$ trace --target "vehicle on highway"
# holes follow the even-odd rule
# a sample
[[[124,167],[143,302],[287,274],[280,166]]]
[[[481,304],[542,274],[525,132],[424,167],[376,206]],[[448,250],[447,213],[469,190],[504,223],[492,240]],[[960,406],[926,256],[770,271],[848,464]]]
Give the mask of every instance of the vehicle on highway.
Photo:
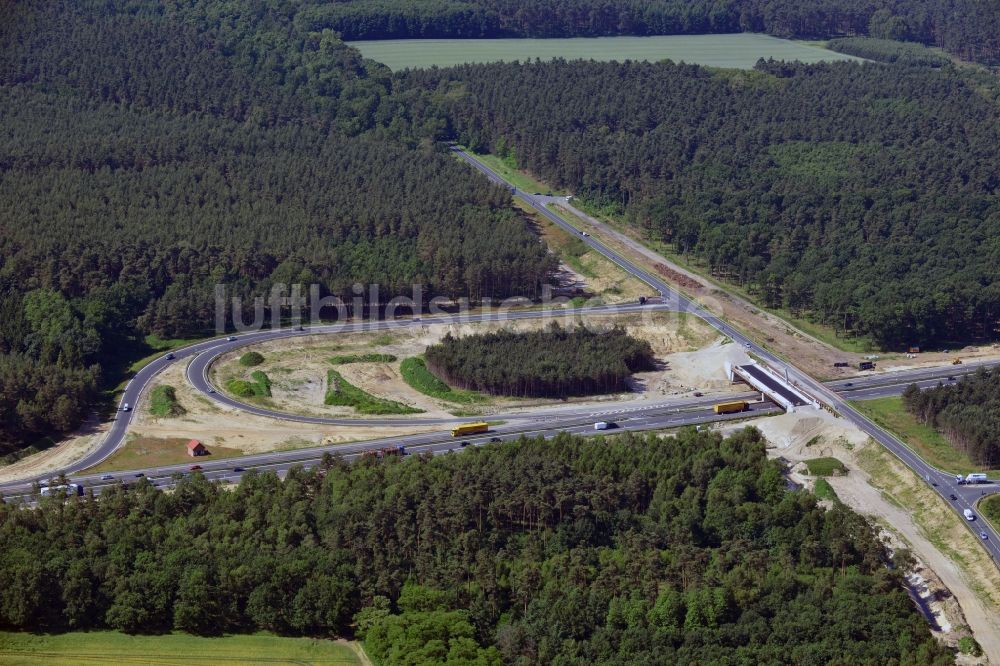
[[[101,476],[101,480],[113,480],[114,476],[110,474],[106,474]]]
[[[136,479],[137,478],[141,478],[145,476],[146,475],[142,472],[139,472],[134,475]]]
[[[697,391],[693,393],[694,397],[703,397],[703,392]]]
[[[168,360],[173,360],[176,358],[174,352],[170,352],[166,354],[165,359]]]
[[[609,423],[605,421],[599,421],[594,424],[594,430],[607,430],[609,427]]]
[[[966,509],[962,512],[964,516],[967,521],[974,521],[975,519],[975,515],[970,509]]]
[[[486,422],[475,422],[461,425],[456,427],[451,430],[452,436],[456,437],[473,434],[478,434],[488,432],[489,427]]]
[[[413,317],[411,321],[414,322],[419,322],[421,321],[421,317]]]
[[[957,501],[958,499],[957,494],[956,496],[953,492],[949,495],[949,499],[953,501]]]
[[[988,476],[984,473],[971,473],[966,476],[965,481],[968,484],[989,483]]]
[[[959,485],[964,484],[964,477],[961,475],[956,475],[955,480]]]
[[[590,235],[589,233],[585,231],[581,231],[581,236],[587,237]]]
[[[302,327],[301,325],[296,327],[296,331],[297,331],[301,332],[305,330],[303,326]]]
[[[189,467],[189,471],[200,471],[203,469],[202,466],[198,465],[193,465]]]
[[[956,381],[956,380],[955,376],[948,376],[947,379],[949,381]]]
[[[129,403],[127,403],[127,402],[123,404],[122,409],[123,412],[127,412],[131,411],[131,407]]]
[[[492,443],[497,443],[502,441],[501,438],[497,437],[492,437],[489,441]]]
[[[214,387],[210,387],[208,390],[209,393],[212,394],[216,393],[216,391]]]
[[[228,336],[227,339],[227,341],[231,341],[230,342],[238,340],[236,336]]]
[[[988,539],[988,535],[987,532],[983,531],[980,531],[980,537],[982,540],[986,540]]]
[[[745,344],[745,348],[749,350],[753,347],[752,346],[750,342],[746,342]]]
[[[233,472],[243,472],[245,468],[237,466],[232,469]]]
[[[853,386],[853,382],[846,382],[845,385],[845,387],[851,387]]]
[[[721,403],[714,405],[713,409],[716,414],[725,414],[741,412],[745,411],[749,409],[749,403],[745,401],[732,401],[734,402]]]
[[[470,442],[466,441],[462,441],[460,444],[460,447],[464,448],[470,445]]]
[[[67,497],[76,495],[77,496],[83,496],[83,486],[75,483],[68,484],[55,486],[42,486],[40,489],[41,496],[46,497],[61,491],[64,492]]]

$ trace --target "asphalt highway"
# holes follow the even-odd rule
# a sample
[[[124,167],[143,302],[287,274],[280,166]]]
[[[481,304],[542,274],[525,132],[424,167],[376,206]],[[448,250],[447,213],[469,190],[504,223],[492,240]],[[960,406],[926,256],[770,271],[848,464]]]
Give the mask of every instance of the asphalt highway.
[[[898,395],[913,381],[925,388],[991,364],[985,362],[880,374],[822,385],[654,275],[642,269],[592,237],[584,234],[545,207],[545,199],[513,188],[512,194],[643,282],[658,293],[663,303],[552,310],[528,310],[347,323],[260,331],[196,343],[155,360],[136,373],[123,392],[117,417],[99,447],[65,471],[72,479],[97,493],[105,486],[144,477],[161,486],[175,483],[175,475],[187,473],[188,465],[165,467],[108,475],[80,473],[104,460],[121,445],[133,416],[123,405],[135,406],[152,379],[172,362],[189,361],[187,374],[190,384],[216,401],[258,415],[304,423],[347,425],[401,425],[453,424],[469,419],[336,419],[285,414],[242,403],[218,392],[209,379],[208,369],[220,355],[250,345],[281,338],[344,332],[391,330],[402,327],[461,322],[476,322],[655,310],[687,312],[697,316],[776,370],[784,371],[792,383],[866,432],[922,477],[960,513],[985,494],[1000,492],[998,484],[975,486],[957,485],[953,476],[929,466],[899,440],[863,416],[846,401]],[[313,465],[327,452],[351,459],[363,455],[364,451],[403,443],[411,453],[443,454],[466,445],[481,445],[495,438],[506,439],[529,435],[551,436],[558,431],[594,434],[594,420],[614,420],[621,430],[645,430],[669,428],[734,418],[746,418],[746,413],[720,417],[710,410],[718,397],[609,408],[604,411],[591,405],[488,417],[505,422],[485,437],[454,439],[447,433],[432,433],[296,451],[275,452],[212,462],[197,461],[208,478],[229,481],[238,480],[245,469],[267,469],[283,472],[296,465]],[[1000,539],[985,521],[976,521],[973,531],[988,534],[984,545],[996,561],[1000,561]],[[9,498],[30,496],[30,481],[0,484],[0,492]],[[455,153],[497,183],[510,187],[497,174],[470,155],[456,148]],[[755,416],[779,411],[771,403],[755,402],[752,411]],[[746,399],[759,395],[747,393]]]
[[[851,406],[843,397],[750,338],[727,322],[672,288],[657,276],[638,267],[591,236],[585,235],[547,208],[544,197],[539,197],[513,188],[511,193],[525,202],[541,215],[570,233],[579,236],[582,241],[602,254],[635,277],[645,282],[658,291],[666,301],[676,305],[675,310],[695,314],[718,331],[746,348],[748,352],[769,364],[774,369],[785,372],[790,382],[845,418],[872,437],[923,478],[961,514],[964,508],[961,491],[967,493],[965,488],[951,487],[941,482],[946,475],[925,462],[897,438],[881,428]],[[977,526],[973,531],[976,535],[985,534],[984,546],[996,562],[1000,562],[1000,537],[986,522],[976,520]],[[495,182],[510,187],[500,176],[474,157],[457,147],[452,147],[455,153]],[[996,484],[990,484],[989,492],[1000,492]],[[958,503],[949,499],[952,493],[961,498]]]

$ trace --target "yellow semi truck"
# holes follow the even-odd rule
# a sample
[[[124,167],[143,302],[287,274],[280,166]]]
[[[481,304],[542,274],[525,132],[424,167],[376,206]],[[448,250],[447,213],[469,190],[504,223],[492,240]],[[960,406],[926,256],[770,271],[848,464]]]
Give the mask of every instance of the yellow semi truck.
[[[453,437],[457,437],[476,434],[485,433],[489,431],[489,425],[485,422],[477,422],[471,423],[463,424],[452,429],[451,432]]]
[[[716,414],[724,414],[741,412],[746,411],[749,407],[749,403],[745,401],[735,401],[733,402],[721,403],[714,405],[713,409]]]

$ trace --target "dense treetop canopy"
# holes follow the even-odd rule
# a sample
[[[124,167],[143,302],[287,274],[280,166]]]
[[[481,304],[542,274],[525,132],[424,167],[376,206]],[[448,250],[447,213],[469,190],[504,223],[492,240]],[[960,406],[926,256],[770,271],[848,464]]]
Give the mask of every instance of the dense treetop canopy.
[[[1000,313],[1000,196],[1000,110],[989,89],[960,70],[849,63],[802,65],[762,61],[754,72],[722,72],[685,64],[553,61],[548,63],[470,65],[440,70],[415,70],[400,75],[405,84],[431,91],[453,90],[446,99],[458,139],[474,148],[513,156],[520,165],[579,196],[582,202],[620,215],[680,252],[696,255],[717,275],[746,286],[767,304],[807,314],[848,334],[864,334],[889,347],[942,341],[995,339]]]
[[[1000,430],[1000,370],[981,370],[955,383],[944,384],[922,392],[916,385],[911,385],[903,395],[905,406],[917,419],[939,430],[958,448],[966,453],[974,463],[988,469],[1000,467],[1000,443],[997,439],[997,434]]]
[[[93,498],[43,498],[38,511],[0,505],[0,626],[38,630],[109,627],[129,632],[185,631],[203,633],[265,629],[285,634],[348,634],[353,617],[370,650],[387,664],[414,663],[406,655],[434,655],[445,663],[594,664],[831,662],[945,664],[954,659],[933,637],[902,585],[901,572],[887,567],[887,551],[865,519],[839,505],[824,510],[809,493],[787,491],[778,466],[765,458],[765,443],[756,430],[745,430],[728,438],[686,430],[674,439],[632,435],[606,440],[559,435],[555,440],[527,439],[452,455],[344,464],[333,460],[310,472],[292,471],[284,481],[272,473],[249,474],[230,492],[196,474],[168,495],[143,482]]]
[[[649,342],[632,337],[624,329],[594,330],[581,325],[566,330],[554,322],[543,331],[523,332],[504,330],[488,333],[455,337],[448,333],[442,341],[426,349],[425,360],[428,369],[448,384],[494,394],[525,397],[563,397],[624,391],[628,388],[627,380],[633,373],[652,369],[656,366]]]

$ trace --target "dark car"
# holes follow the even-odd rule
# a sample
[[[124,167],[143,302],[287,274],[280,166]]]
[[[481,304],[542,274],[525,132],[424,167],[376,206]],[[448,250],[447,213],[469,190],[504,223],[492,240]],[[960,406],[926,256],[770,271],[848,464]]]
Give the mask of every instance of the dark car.
[[[174,353],[172,352],[171,352],[165,355],[166,360],[173,360],[176,358]]]
[[[954,376],[949,376],[947,377],[948,381],[956,381],[956,377]]]
[[[495,443],[503,441],[498,437],[492,437],[490,440],[491,443]]]
[[[463,449],[464,448],[470,445],[470,442],[466,441],[464,441],[460,443],[460,445]]]
[[[193,465],[189,467],[189,471],[201,471],[202,467],[199,465]]]
[[[949,495],[949,499],[953,501],[957,501],[958,499],[957,494],[956,496],[953,492]]]
[[[243,472],[245,468],[241,467],[234,467],[233,470],[233,472]]]
[[[144,477],[146,475],[142,472],[140,472],[135,474],[135,477],[138,478]]]
[[[694,397],[701,397],[704,395],[703,392],[697,391],[693,393]]]

